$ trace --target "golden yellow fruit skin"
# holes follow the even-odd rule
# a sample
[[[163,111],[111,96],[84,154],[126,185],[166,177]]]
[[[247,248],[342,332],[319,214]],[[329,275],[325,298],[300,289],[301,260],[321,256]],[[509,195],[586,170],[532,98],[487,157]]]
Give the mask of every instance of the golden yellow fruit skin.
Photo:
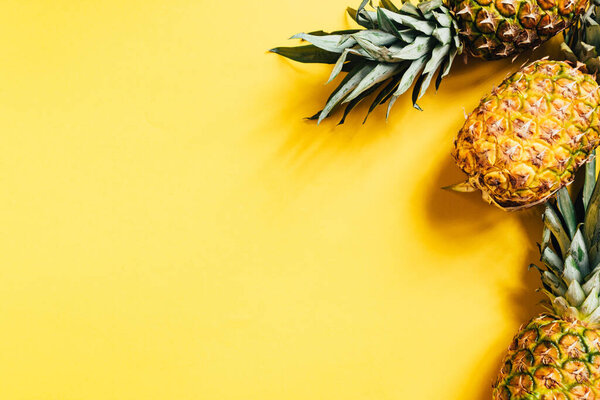
[[[467,118],[455,141],[453,155],[459,167],[468,175],[470,183],[481,190],[499,206],[505,208],[522,208],[542,202],[559,189],[572,181],[576,170],[589,159],[590,154],[600,143],[599,103],[600,99],[599,87],[593,78],[564,62],[542,60],[530,64],[508,78],[481,100],[480,104]]]
[[[505,357],[498,377],[493,386],[493,400],[516,400],[520,399],[535,400],[556,400],[560,399],[583,400],[593,400],[600,399],[600,335],[597,329],[589,327],[577,320],[567,321],[553,315],[544,314],[533,319],[521,328],[513,340]]]
[[[448,4],[455,16],[459,26],[461,36],[468,52],[474,56],[489,59],[494,59],[512,56],[522,51],[534,48],[571,25],[587,8],[589,4],[589,0],[448,0]]]

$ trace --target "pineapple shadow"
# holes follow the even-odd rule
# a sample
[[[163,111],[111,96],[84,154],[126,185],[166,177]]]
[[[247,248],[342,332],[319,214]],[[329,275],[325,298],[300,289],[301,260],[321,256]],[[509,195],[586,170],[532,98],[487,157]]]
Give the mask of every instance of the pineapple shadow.
[[[305,119],[321,109],[341,78],[327,85],[322,84],[327,80],[329,68],[323,74],[307,73],[307,66],[299,66],[289,60],[280,60],[289,72],[289,80],[285,92],[295,94],[291,96],[287,95],[284,100],[274,101],[278,106],[274,113],[289,116],[292,120],[288,125],[283,127],[277,134],[283,134],[284,138],[268,163],[270,169],[274,164],[289,173],[298,184],[299,188],[310,184],[326,169],[336,164],[339,160],[352,155],[372,151],[374,145],[399,133],[393,126],[398,126],[405,114],[420,111],[413,109],[409,96],[400,97],[393,108],[388,121],[386,121],[386,105],[376,107],[369,116],[367,121],[363,123],[375,94],[368,97],[359,103],[346,117],[344,124],[338,125],[343,115],[343,108],[336,109],[331,115],[319,124],[314,120]],[[279,96],[273,90],[268,96]]]
[[[502,290],[504,294],[509,291],[509,304],[501,310],[510,310],[508,316],[514,322],[514,334],[520,325],[543,311],[539,303],[545,298],[535,290],[540,287],[538,271],[527,267],[533,263],[538,263],[539,256],[536,244],[540,241],[542,232],[541,214],[543,210],[542,205],[519,211],[507,212],[484,202],[479,192],[465,194],[443,190],[442,187],[464,180],[465,176],[454,163],[452,157],[448,156],[445,162],[431,180],[426,197],[428,201],[426,208],[427,218],[431,225],[449,246],[459,246],[461,242],[468,241],[474,233],[487,231],[507,218],[515,219],[521,227],[527,239],[523,244],[527,250],[521,264],[515,267],[521,268],[519,288]],[[488,400],[492,398],[492,383],[498,372],[503,358],[512,336],[508,336],[497,340],[482,356],[481,362],[472,368],[480,376],[489,377],[476,399]],[[494,360],[489,371],[482,370],[490,365],[490,359]]]
[[[338,125],[343,115],[343,107],[339,107],[327,118],[318,125],[316,121],[306,119],[321,109],[329,96],[344,77],[340,76],[330,83],[325,85],[332,66],[303,65],[281,57],[277,60],[285,74],[286,92],[294,96],[285,95],[284,100],[273,101],[269,104],[280,104],[275,113],[296,118],[285,132],[286,138],[274,156],[277,162],[285,162],[284,167],[310,178],[345,153],[353,151],[362,151],[372,145],[393,135],[409,134],[410,130],[402,130],[404,117],[411,113],[434,113],[433,106],[425,107],[425,111],[418,111],[412,107],[411,90],[399,97],[386,120],[387,103],[376,107],[365,122],[369,107],[376,94],[372,94],[359,103],[346,117],[344,124]],[[485,84],[490,79],[490,65],[496,73],[500,71],[507,75],[513,72],[526,60],[522,56],[514,61],[508,60],[487,61],[471,57],[456,60],[448,77],[444,79],[437,94],[435,88],[431,87],[423,99],[438,96],[448,102],[447,106],[455,108],[456,115],[462,115],[463,107],[451,104],[455,94],[467,91]],[[281,99],[281,93],[271,90],[267,95]]]
[[[370,115],[365,124],[362,124],[375,93],[369,96],[359,103],[346,118],[345,124],[337,125],[343,114],[343,108],[336,110],[320,124],[304,119],[314,114],[323,107],[330,94],[344,77],[339,75],[333,82],[325,85],[333,66],[327,65],[301,64],[273,54],[266,55],[276,59],[285,75],[285,95],[282,101],[281,93],[270,88],[267,97],[272,96],[277,99],[268,103],[280,105],[273,113],[298,118],[284,132],[286,138],[274,156],[275,162],[285,168],[300,174],[304,181],[309,182],[324,168],[349,151],[359,151],[391,135],[405,134],[401,128],[404,116],[411,112],[419,112],[412,107],[410,90],[398,99],[391,112],[389,121],[385,120],[387,104],[378,106]],[[485,94],[492,88],[486,85],[491,73],[501,72],[507,76],[518,69],[523,64],[550,54],[551,58],[560,58],[559,42],[558,38],[544,44],[534,51],[511,60],[506,59],[490,61],[465,56],[455,61],[450,74],[440,86],[440,95],[452,99],[454,94],[464,92],[483,85],[486,87]],[[425,96],[436,96],[435,88],[431,87]],[[456,110],[457,115],[461,115],[463,108],[457,105]],[[427,109],[423,112],[433,112]]]
[[[537,271],[527,269],[530,264],[539,262],[539,255],[537,245],[541,238],[542,232],[542,223],[541,216],[544,206],[538,206],[518,211],[504,211],[483,201],[480,192],[466,193],[458,193],[441,188],[464,180],[465,176],[454,163],[452,158],[449,154],[442,166],[430,182],[427,195],[426,216],[431,225],[439,235],[443,236],[449,246],[455,246],[462,242],[469,241],[474,232],[485,232],[509,217],[519,223],[528,240],[522,245],[528,250],[522,262],[522,274],[523,292],[514,294],[512,310],[515,322],[520,323],[524,322],[542,310],[538,304],[542,297],[535,295],[534,291],[540,286]]]
[[[412,131],[402,129],[404,117],[412,113],[433,113],[432,105],[421,112],[413,108],[410,90],[398,99],[392,109],[388,118],[386,118],[387,103],[376,107],[365,122],[369,107],[376,94],[369,96],[362,101],[346,116],[344,124],[338,125],[343,115],[343,107],[337,109],[327,118],[318,125],[316,121],[306,119],[323,107],[331,92],[343,77],[339,77],[328,85],[322,84],[327,80],[331,66],[302,65],[280,57],[281,68],[286,74],[286,92],[295,94],[285,97],[284,101],[274,101],[269,103],[280,104],[275,112],[280,115],[286,115],[297,119],[291,122],[284,131],[285,139],[273,156],[273,162],[300,177],[302,181],[309,182],[327,166],[335,163],[338,157],[342,157],[352,152],[368,151],[371,146],[394,135],[408,135]],[[457,93],[467,90],[463,82],[468,81],[470,85],[479,85],[489,78],[489,62],[476,59],[469,59],[467,64],[461,60],[457,60],[453,67],[451,75],[445,79],[440,88],[440,98],[451,98],[453,93]],[[510,68],[510,63],[505,60],[493,62],[502,70]],[[425,96],[434,98],[437,94],[433,86]],[[266,96],[280,97],[280,93],[271,90]],[[455,106],[457,115],[462,115],[462,107]],[[315,68],[323,70],[315,72]],[[450,103],[447,107],[455,107]]]

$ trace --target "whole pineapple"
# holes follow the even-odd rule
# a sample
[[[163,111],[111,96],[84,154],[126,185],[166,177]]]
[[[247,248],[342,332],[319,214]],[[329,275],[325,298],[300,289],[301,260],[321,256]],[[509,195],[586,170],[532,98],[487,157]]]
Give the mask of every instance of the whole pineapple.
[[[379,6],[373,10],[365,9],[369,0],[363,0],[357,10],[349,8],[348,12],[353,19],[365,29],[353,29],[328,33],[321,31],[298,34],[292,37],[306,40],[312,44],[306,46],[274,48],[270,51],[300,62],[335,64],[330,81],[342,71],[348,72],[345,78],[334,91],[321,111],[311,118],[321,121],[329,115],[335,107],[347,104],[341,124],[349,112],[363,99],[377,91],[368,113],[378,106],[388,102],[388,114],[395,101],[415,83],[412,93],[413,104],[418,110],[417,100],[424,94],[436,75],[435,83],[436,89],[448,74],[456,55],[461,53],[464,47],[474,56],[489,59],[509,57],[536,46],[571,25],[587,7],[589,0],[445,0],[433,0],[421,1],[416,6],[407,1],[397,8],[390,0],[381,0]]]
[[[595,183],[595,161],[586,166],[586,176],[583,189],[574,203],[565,187],[560,190],[556,201],[547,204],[543,215],[544,229],[543,239],[540,248],[542,267],[536,267],[540,271],[544,294],[548,296],[547,313],[534,318],[520,329],[512,342],[504,359],[502,367],[494,385],[493,400],[523,399],[550,400],[584,399],[591,400],[600,399],[600,212],[600,184]]]
[[[563,62],[542,60],[528,65],[506,79],[487,96],[482,99],[479,106],[468,116],[456,139],[453,154],[458,166],[469,176],[465,183],[452,186],[453,190],[464,191],[481,190],[486,200],[506,209],[516,209],[531,206],[545,201],[555,192],[572,181],[576,170],[589,159],[592,151],[600,144],[599,87],[593,77]]]

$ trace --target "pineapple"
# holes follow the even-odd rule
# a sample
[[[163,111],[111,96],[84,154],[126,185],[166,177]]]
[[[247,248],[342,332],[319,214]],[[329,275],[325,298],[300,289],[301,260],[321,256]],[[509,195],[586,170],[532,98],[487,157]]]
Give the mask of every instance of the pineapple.
[[[359,102],[371,94],[376,93],[366,116],[377,106],[388,102],[388,115],[396,99],[414,85],[412,92],[413,105],[420,110],[417,101],[424,95],[436,74],[435,85],[437,90],[443,78],[448,75],[456,55],[462,53],[464,47],[471,55],[487,59],[494,59],[513,56],[522,51],[533,48],[572,24],[587,7],[589,0],[445,0],[433,0],[421,1],[416,6],[408,1],[397,7],[389,0],[380,0],[380,5],[373,10],[365,8],[369,0],[363,0],[357,10],[348,7],[348,13],[363,29],[352,29],[328,33],[321,31],[298,34],[292,37],[308,41],[309,45],[294,47],[277,47],[270,51],[300,62],[335,64],[329,80],[333,80],[342,70],[349,73],[333,92],[322,110],[312,117],[320,122],[337,107],[346,104],[342,124],[346,116]]]
[[[554,400],[581,399],[589,400],[600,399],[600,184],[595,183],[596,167],[593,161],[586,166],[583,189],[574,203],[565,187],[560,189],[556,201],[548,202],[543,215],[544,227],[543,239],[540,248],[542,267],[536,267],[540,272],[543,292],[547,295],[546,313],[534,318],[521,328],[510,345],[497,378],[493,385],[493,400],[519,399]]]
[[[487,96],[482,99],[479,106],[468,116],[456,139],[453,155],[458,165],[468,176],[467,181],[449,188],[459,191],[482,190],[484,199],[505,209],[516,209],[531,206],[545,201],[558,190],[572,182],[576,170],[590,159],[591,152],[600,144],[599,87],[593,77],[564,62],[540,60],[526,66],[506,79]]]

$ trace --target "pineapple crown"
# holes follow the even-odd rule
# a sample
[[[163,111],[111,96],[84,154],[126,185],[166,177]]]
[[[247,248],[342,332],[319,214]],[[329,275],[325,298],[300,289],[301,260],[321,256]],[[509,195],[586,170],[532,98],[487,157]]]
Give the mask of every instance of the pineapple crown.
[[[593,3],[584,14],[580,16],[575,24],[564,33],[564,41],[561,45],[561,49],[569,61],[581,63],[585,64],[588,72],[598,75],[600,69],[600,0],[594,0]]]
[[[544,292],[550,300],[550,310],[567,319],[576,319],[594,325],[600,324],[600,186],[596,179],[596,163],[593,159],[586,165],[583,188],[573,200],[565,187],[559,190],[555,200],[546,204],[543,216],[544,228],[540,249],[542,268],[532,265],[540,271]]]
[[[387,115],[398,97],[404,93],[415,83],[412,93],[413,106],[420,110],[417,102],[425,93],[438,71],[435,83],[436,90],[443,79],[449,72],[455,56],[462,52],[462,45],[458,35],[458,27],[449,10],[440,0],[430,0],[421,2],[416,6],[410,3],[404,3],[398,8],[389,0],[381,0],[379,6],[368,10],[369,0],[363,0],[358,9],[347,8],[347,12],[363,29],[342,30],[329,33],[321,31],[297,34],[291,37],[308,41],[309,45],[294,47],[277,47],[270,51],[299,62],[334,64],[328,83],[344,70],[347,74],[330,96],[323,109],[308,119],[317,119],[319,123],[337,107],[345,104],[345,110],[340,124],[344,122],[347,115],[361,100],[378,91],[367,113],[367,117],[376,107],[389,101]]]

